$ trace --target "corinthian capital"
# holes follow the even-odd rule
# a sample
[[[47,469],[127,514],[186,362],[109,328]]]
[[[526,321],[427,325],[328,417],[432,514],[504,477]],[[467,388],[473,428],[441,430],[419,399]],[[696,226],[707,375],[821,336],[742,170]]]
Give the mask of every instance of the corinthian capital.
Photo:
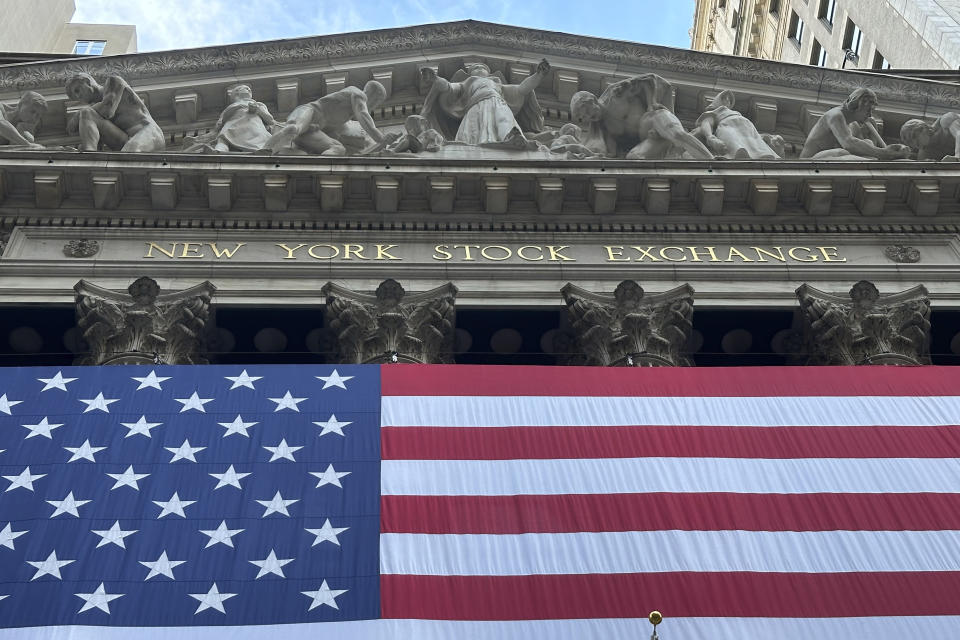
[[[453,337],[455,326],[455,299],[458,289],[450,283],[426,292],[407,293],[397,281],[389,279],[382,282],[373,294],[357,292],[329,282],[320,291],[326,296],[325,321],[336,354],[335,361],[339,363],[453,363]]]
[[[605,366],[692,366],[692,361],[681,352],[692,328],[693,300],[693,289],[687,284],[659,294],[646,294],[636,282],[627,280],[620,283],[612,295],[591,292],[569,283],[561,291],[567,306],[568,318],[573,336],[569,364],[581,364]]]
[[[860,281],[854,285],[846,296],[824,292],[804,284],[796,292],[801,306],[808,353],[807,364],[848,365],[875,364],[929,364],[930,323],[929,319],[930,307],[927,290],[921,285],[895,294],[881,295],[876,287],[868,281]]]
[[[103,288],[82,280],[75,285],[76,316],[78,326],[90,351],[77,359],[77,364],[101,365],[108,364],[145,364],[161,362],[167,364],[204,364],[208,361],[202,356],[204,349],[204,331],[210,312],[210,302],[216,288],[208,281],[185,290],[161,293],[158,284],[150,278],[142,277],[130,285],[126,291],[117,291]]]

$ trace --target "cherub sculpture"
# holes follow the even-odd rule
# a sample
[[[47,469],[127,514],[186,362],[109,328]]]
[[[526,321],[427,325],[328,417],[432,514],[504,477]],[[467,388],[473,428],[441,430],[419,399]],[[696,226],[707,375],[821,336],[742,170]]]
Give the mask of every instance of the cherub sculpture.
[[[405,152],[416,153],[424,151],[438,152],[444,142],[444,138],[437,130],[430,128],[427,119],[421,115],[409,115],[405,121],[405,133],[388,145],[379,145],[371,151],[382,150],[387,153],[401,153]]]
[[[97,151],[102,145],[112,150],[131,152],[147,152],[160,151],[165,148],[164,134],[152,117],[144,102],[124,79],[116,75],[108,76],[102,87],[91,75],[77,72],[66,81],[66,95],[84,105],[67,123],[67,131],[80,133],[80,151]]]

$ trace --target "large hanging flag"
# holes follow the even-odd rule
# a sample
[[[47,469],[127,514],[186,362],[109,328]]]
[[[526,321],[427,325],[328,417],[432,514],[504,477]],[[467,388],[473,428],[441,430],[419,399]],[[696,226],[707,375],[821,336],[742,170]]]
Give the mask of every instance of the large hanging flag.
[[[666,640],[857,638],[960,638],[960,369],[941,367],[638,369],[439,366],[309,366],[0,368],[0,640],[245,639],[283,633],[287,638],[568,640],[640,637],[650,632],[645,614],[657,608],[667,617],[659,633]]]

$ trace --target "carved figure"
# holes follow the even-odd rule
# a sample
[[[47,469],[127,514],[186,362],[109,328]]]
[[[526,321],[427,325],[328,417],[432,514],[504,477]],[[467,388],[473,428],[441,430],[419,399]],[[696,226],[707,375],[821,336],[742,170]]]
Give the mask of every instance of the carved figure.
[[[960,161],[960,114],[953,112],[949,112],[940,116],[932,125],[918,119],[908,120],[901,128],[900,137],[903,143],[907,145],[917,153],[918,160],[925,160]]]
[[[45,98],[37,92],[27,91],[20,98],[15,107],[0,104],[0,145],[20,146],[39,149],[44,147],[35,143],[35,136],[39,129],[43,117],[47,111],[47,104]]]
[[[597,154],[581,142],[582,131],[580,127],[572,123],[566,123],[560,128],[559,133],[553,140],[550,145],[550,151],[553,153],[560,153],[564,154],[569,158],[580,159],[592,157],[596,156]]]
[[[851,288],[848,299],[803,285],[796,290],[805,322],[808,347],[810,354],[809,364],[851,365],[868,364],[929,364],[930,323],[929,319],[930,307],[926,289],[921,285],[896,294],[882,296],[874,285],[867,281],[860,281]]]
[[[458,289],[451,283],[423,293],[407,294],[397,281],[389,279],[382,282],[373,295],[356,292],[329,282],[320,291],[326,297],[325,322],[335,346],[336,363],[389,363],[393,362],[438,363],[452,363],[455,322],[455,297]]]
[[[799,158],[808,159],[859,160],[866,159],[894,160],[909,157],[910,149],[902,144],[885,144],[876,129],[871,119],[872,113],[877,104],[876,94],[870,89],[858,88],[840,105],[829,109],[810,130]],[[858,131],[852,128],[856,123]]]
[[[782,158],[767,143],[750,120],[734,109],[735,95],[731,90],[724,90],[713,99],[707,111],[702,114],[696,123],[697,131],[706,144],[715,154],[732,159],[778,159]]]
[[[424,151],[438,151],[444,142],[444,138],[436,129],[430,128],[428,120],[423,115],[409,115],[405,121],[405,133],[392,143],[385,146],[383,150],[389,153],[400,153],[404,152],[417,153]]]
[[[567,315],[574,338],[572,342],[574,354],[567,363],[606,366],[692,366],[692,361],[681,352],[688,339],[692,328],[693,290],[688,284],[660,294],[647,295],[637,282],[627,280],[620,283],[612,295],[593,293],[569,283],[560,291],[567,305]]]
[[[75,285],[77,323],[85,341],[90,345],[90,353],[79,358],[76,364],[142,364],[158,362],[169,364],[204,364],[208,361],[201,355],[204,347],[204,329],[210,313],[210,301],[216,287],[206,282],[185,290],[162,294],[156,281],[143,276],[129,286],[126,293],[103,288],[82,280]]]
[[[245,84],[239,84],[227,89],[231,102],[222,112],[212,132],[186,140],[183,151],[192,152],[252,152],[263,148],[271,135],[271,128],[280,126],[264,104],[253,100],[251,87]]]
[[[68,132],[78,132],[80,137],[80,151],[96,151],[103,145],[110,149],[128,152],[150,152],[163,150],[165,146],[164,134],[152,117],[144,102],[124,79],[115,75],[108,76],[103,86],[87,73],[76,73],[66,81],[66,96],[85,105],[67,122]]]
[[[543,117],[534,91],[549,72],[550,64],[542,59],[534,73],[516,85],[504,84],[501,74],[491,74],[489,67],[482,63],[471,64],[456,73],[451,82],[439,77],[433,69],[427,67],[421,68],[421,74],[430,87],[424,103],[422,114],[434,128],[441,132],[446,138],[473,145],[494,144],[532,150],[537,149],[537,143],[525,137],[524,131],[540,132],[543,127]]]
[[[352,86],[341,89],[306,104],[296,107],[288,116],[285,124],[265,142],[264,148],[275,154],[317,154],[325,156],[341,156],[350,153],[359,153],[369,146],[367,135],[376,143],[383,143],[387,137],[376,126],[370,112],[381,104],[386,99],[386,91],[382,83],[372,80],[365,85],[363,90]],[[363,132],[358,132],[350,125],[357,122]],[[392,134],[388,142],[400,134]]]

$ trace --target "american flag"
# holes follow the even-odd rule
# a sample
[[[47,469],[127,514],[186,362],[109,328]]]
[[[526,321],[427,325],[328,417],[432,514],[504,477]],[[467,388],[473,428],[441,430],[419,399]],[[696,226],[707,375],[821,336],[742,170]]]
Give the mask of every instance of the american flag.
[[[664,639],[960,638],[960,378],[956,369],[934,367],[631,369],[387,365],[383,366],[311,366],[128,367],[0,370],[0,631],[0,640],[48,639],[95,640],[196,638],[242,640],[280,633],[292,638],[487,638],[520,640],[642,637],[650,632],[645,614],[657,608],[667,616],[659,632]]]

